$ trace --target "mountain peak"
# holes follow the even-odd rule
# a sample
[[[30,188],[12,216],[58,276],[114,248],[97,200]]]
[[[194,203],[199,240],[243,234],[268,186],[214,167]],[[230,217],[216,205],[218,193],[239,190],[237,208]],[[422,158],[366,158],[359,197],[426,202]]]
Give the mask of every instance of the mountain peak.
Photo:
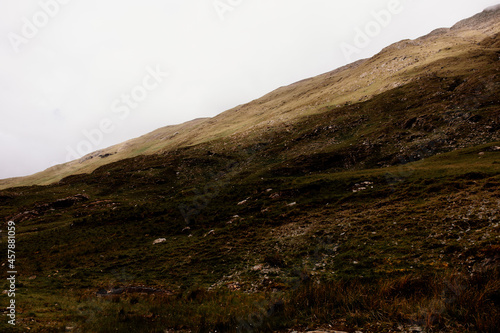
[[[460,21],[451,28],[453,30],[463,29],[478,30],[482,30],[487,29],[492,25],[493,20],[497,20],[500,15],[500,4],[498,4],[487,8],[483,11],[475,15],[470,18]]]
[[[498,5],[494,5],[489,7],[484,10],[484,12],[493,11],[500,11],[500,4],[496,4]]]

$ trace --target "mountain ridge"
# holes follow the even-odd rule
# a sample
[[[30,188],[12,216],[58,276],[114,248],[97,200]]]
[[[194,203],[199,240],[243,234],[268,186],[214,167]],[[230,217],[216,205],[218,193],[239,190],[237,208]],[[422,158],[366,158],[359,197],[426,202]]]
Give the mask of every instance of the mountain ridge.
[[[462,52],[456,44],[458,40],[446,41],[446,37],[458,38],[463,45],[473,45],[491,37],[494,31],[498,32],[500,9],[491,10],[486,10],[459,22],[450,28],[441,28],[430,33],[415,40],[403,40],[387,47],[370,59],[364,59],[323,74],[296,82],[276,89],[258,99],[223,112],[215,117],[189,121],[182,124],[164,127],[142,136],[89,154],[77,160],[53,167],[30,176],[0,180],[0,188],[37,184],[44,185],[57,181],[71,174],[91,172],[104,164],[135,156],[143,153],[152,154],[201,143],[211,140],[265,128],[269,122],[274,125],[289,122],[317,112],[324,105],[342,105],[346,103],[355,103],[366,100],[376,95],[415,79],[408,75],[404,80],[398,80],[398,75],[405,75],[413,68],[417,68],[435,60],[455,56]],[[428,52],[422,54],[422,42],[433,43]],[[382,59],[390,54],[394,53],[394,59],[388,62]],[[405,56],[401,53],[412,54],[417,47],[418,57]],[[93,159],[100,156],[107,158]],[[438,43],[432,42],[440,38]],[[385,85],[379,83],[387,81]]]

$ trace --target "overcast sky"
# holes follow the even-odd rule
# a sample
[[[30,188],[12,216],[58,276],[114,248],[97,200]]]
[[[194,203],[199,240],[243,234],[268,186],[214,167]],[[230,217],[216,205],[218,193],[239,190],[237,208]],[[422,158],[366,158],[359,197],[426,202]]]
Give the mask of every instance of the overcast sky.
[[[210,117],[235,106],[253,100],[281,86],[329,71],[358,59],[370,57],[391,43],[408,38],[417,38],[439,27],[449,27],[458,21],[471,16],[500,1],[494,0],[195,0],[1,0],[0,5],[0,178],[27,175],[66,161],[90,150],[94,151],[141,135],[163,126],[179,123],[200,117]],[[369,32],[367,36],[359,37],[359,31]]]

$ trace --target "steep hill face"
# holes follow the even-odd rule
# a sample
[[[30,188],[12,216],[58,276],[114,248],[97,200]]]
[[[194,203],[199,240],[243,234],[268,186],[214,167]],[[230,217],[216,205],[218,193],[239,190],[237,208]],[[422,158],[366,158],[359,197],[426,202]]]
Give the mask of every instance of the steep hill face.
[[[499,11],[486,11],[447,29],[440,29],[424,37],[391,45],[374,57],[273,91],[260,99],[225,112],[216,117],[165,128],[28,178],[4,181],[0,196],[0,219],[15,222],[20,285],[18,295],[20,307],[18,331],[133,332],[198,331],[240,332],[303,331],[321,327],[327,330],[374,332],[444,331],[449,332],[496,332],[500,324],[500,148]],[[13,330],[0,321],[1,331]],[[6,248],[0,248],[0,256],[7,258]]]
[[[143,154],[151,154],[173,150],[223,138],[245,137],[302,121],[306,116],[321,113],[330,108],[363,102],[383,93],[402,86],[424,81],[428,78],[434,76],[443,78],[470,77],[471,81],[462,85],[461,90],[470,85],[475,86],[475,95],[479,94],[485,89],[494,90],[498,81],[495,70],[480,74],[478,70],[496,66],[497,58],[500,9],[492,9],[460,22],[450,29],[439,29],[419,39],[402,41],[388,47],[372,58],[354,63],[325,74],[298,82],[289,86],[280,88],[257,100],[227,111],[213,118],[200,119],[174,126],[168,126],[141,137],[88,155],[79,160],[54,167],[32,176],[5,180],[0,180],[0,189],[14,186],[38,184],[49,184],[72,174],[91,172],[102,165]]]

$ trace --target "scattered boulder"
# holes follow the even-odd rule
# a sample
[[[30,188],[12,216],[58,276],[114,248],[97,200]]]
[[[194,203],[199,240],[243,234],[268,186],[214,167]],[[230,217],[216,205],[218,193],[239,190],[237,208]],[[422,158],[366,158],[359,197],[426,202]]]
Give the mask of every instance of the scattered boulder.
[[[264,265],[263,264],[260,264],[253,266],[251,270],[254,271],[261,271],[263,269]]]
[[[206,237],[207,237],[207,236],[215,233],[215,230],[211,230],[206,234],[203,236]]]
[[[245,204],[248,200],[250,198],[248,198],[242,201],[237,203],[237,205],[241,205]]]
[[[237,282],[231,282],[233,283],[228,283],[227,285],[228,289],[232,291],[236,291],[241,289],[241,285]]]
[[[166,240],[165,238],[160,238],[158,239],[157,239],[153,241],[153,245],[159,244],[167,241]]]
[[[227,224],[231,224],[239,219],[241,219],[239,215],[234,215],[227,223]]]
[[[352,189],[352,192],[355,193],[369,189],[369,188],[373,189],[373,182],[367,181],[363,181],[365,182],[357,183],[356,183]]]
[[[48,205],[52,208],[67,208],[72,206],[77,203],[86,201],[90,200],[89,199],[88,195],[78,194],[73,196],[62,199],[60,199]]]
[[[96,296],[100,297],[104,297],[123,294],[123,293],[134,294],[165,294],[172,295],[173,293],[169,291],[165,290],[142,286],[129,286],[127,287],[114,287],[109,290],[104,289],[100,289],[100,290],[96,292]]]
[[[16,221],[18,223],[24,222],[26,220],[33,219],[39,216],[40,214],[40,212],[36,210],[31,210],[33,211],[26,211],[24,212],[8,218],[10,220]]]
[[[276,199],[280,197],[280,194],[278,193],[274,193],[270,195],[271,200],[272,199]]]

